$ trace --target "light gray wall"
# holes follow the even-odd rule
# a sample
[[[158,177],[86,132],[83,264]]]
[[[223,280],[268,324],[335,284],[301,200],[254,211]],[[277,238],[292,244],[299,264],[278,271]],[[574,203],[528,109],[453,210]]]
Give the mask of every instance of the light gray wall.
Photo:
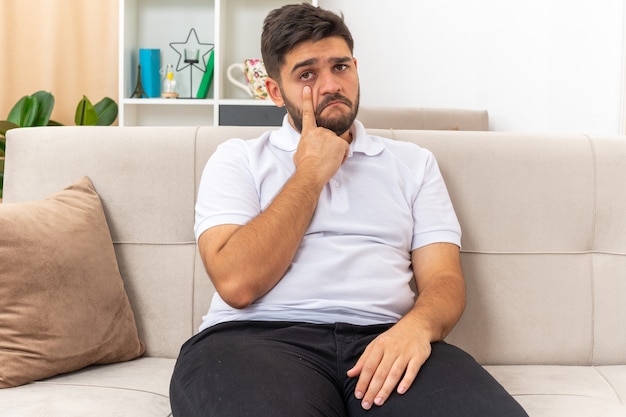
[[[485,109],[489,110],[492,130],[552,132],[623,133],[624,51],[624,0],[521,0],[318,0],[321,7],[343,12],[355,38],[355,55],[358,60],[362,89],[362,106],[447,107]]]

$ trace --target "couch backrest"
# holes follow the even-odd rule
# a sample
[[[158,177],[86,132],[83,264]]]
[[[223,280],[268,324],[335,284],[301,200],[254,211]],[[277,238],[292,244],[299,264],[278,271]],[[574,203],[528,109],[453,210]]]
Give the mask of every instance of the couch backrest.
[[[480,132],[370,130],[376,134],[414,142],[435,152],[464,231],[462,260],[468,287],[467,310],[448,340],[467,349],[482,363],[626,364],[626,195],[622,182],[626,177],[626,138],[592,138],[582,135],[539,135]],[[116,249],[120,268],[148,355],[176,357],[181,344],[195,332],[214,292],[198,256],[192,231],[196,188],[205,162],[218,144],[229,137],[252,138],[267,128],[213,127],[61,127],[51,128],[16,129],[8,134],[4,203],[40,199],[59,190],[86,174],[91,178],[103,202]]]
[[[366,126],[370,128],[385,129],[439,130],[489,131],[489,118],[487,110],[454,109],[446,108],[410,108],[388,107],[376,107],[360,106],[357,118]]]

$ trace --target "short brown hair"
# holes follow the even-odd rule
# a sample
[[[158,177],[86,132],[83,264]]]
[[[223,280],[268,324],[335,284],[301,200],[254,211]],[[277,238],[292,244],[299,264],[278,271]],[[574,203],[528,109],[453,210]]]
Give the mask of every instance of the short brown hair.
[[[345,40],[352,54],[353,53],[354,43],[352,36],[343,19],[343,15],[339,16],[333,12],[316,7],[308,3],[288,5],[271,11],[265,18],[261,40],[261,49],[263,61],[269,77],[280,82],[280,70],[285,61],[285,56],[298,44],[304,41],[315,41],[334,36],[339,36]]]

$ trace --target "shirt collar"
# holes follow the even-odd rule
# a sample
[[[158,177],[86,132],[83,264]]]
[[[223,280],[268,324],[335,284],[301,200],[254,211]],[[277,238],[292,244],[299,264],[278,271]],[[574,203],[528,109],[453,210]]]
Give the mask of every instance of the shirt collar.
[[[353,139],[350,145],[350,151],[348,157],[351,157],[353,153],[362,153],[368,156],[376,156],[384,150],[383,144],[367,134],[366,130],[362,123],[356,119],[350,130],[352,134]],[[296,150],[301,134],[292,127],[288,120],[288,116],[285,114],[282,125],[278,130],[271,132],[270,141],[273,145],[286,152],[292,152]]]

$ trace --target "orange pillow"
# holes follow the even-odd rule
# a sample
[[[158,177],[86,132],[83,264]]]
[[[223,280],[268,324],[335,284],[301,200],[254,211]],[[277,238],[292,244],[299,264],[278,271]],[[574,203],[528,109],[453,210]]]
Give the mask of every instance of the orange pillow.
[[[110,233],[100,200],[90,179],[85,177],[74,184],[44,200],[33,202],[0,205],[0,388],[12,387],[59,374],[76,370],[92,364],[106,364],[129,360],[142,355],[146,348],[139,339],[135,321],[119,270]]]

